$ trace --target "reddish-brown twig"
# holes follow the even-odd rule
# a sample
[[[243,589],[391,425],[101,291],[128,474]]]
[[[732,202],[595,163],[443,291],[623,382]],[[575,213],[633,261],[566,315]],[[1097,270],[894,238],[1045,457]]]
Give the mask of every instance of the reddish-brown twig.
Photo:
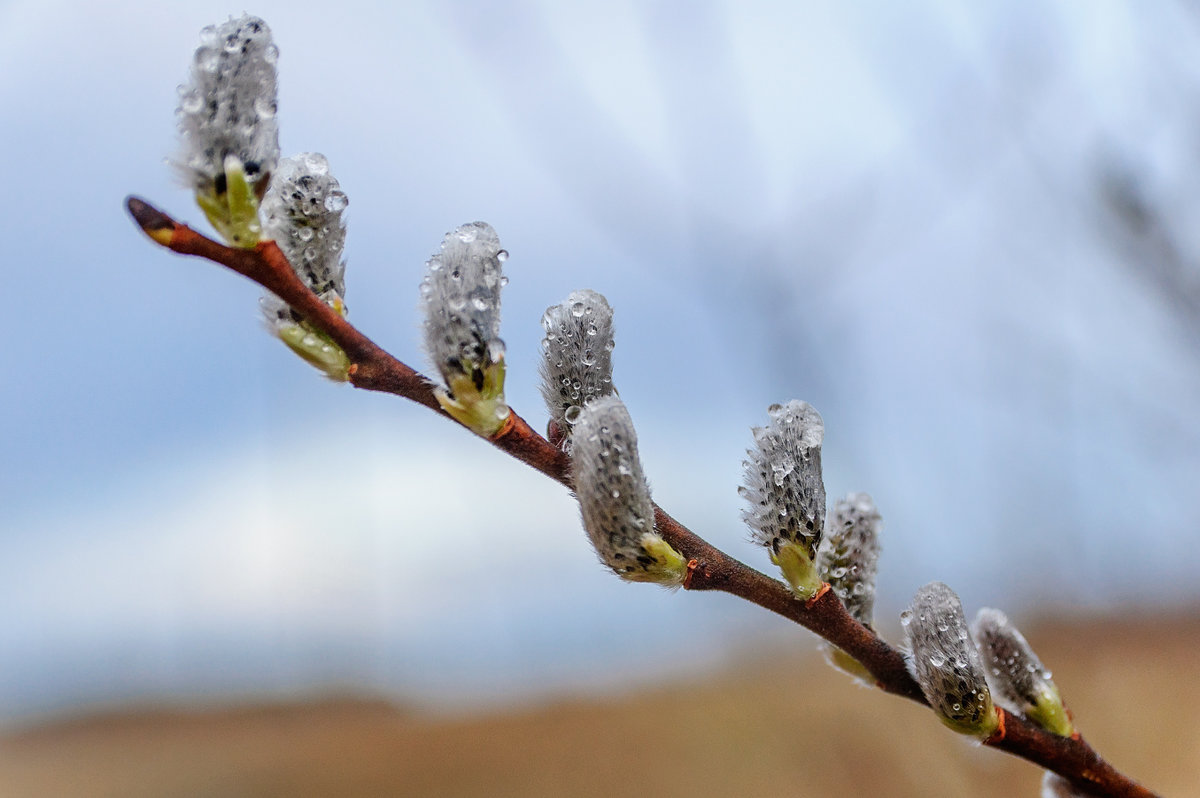
[[[443,415],[429,381],[382,349],[316,296],[295,273],[274,242],[264,242],[251,249],[232,249],[199,234],[138,198],[127,199],[128,210],[141,229],[157,243],[177,253],[202,257],[227,267],[273,292],[344,350],[352,362],[348,378],[355,387],[394,394],[415,401]],[[808,602],[798,601],[786,586],[713,547],[656,506],[656,529],[689,563],[687,590],[723,590],[807,627],[863,664],[884,690],[925,704],[921,690],[908,672],[902,653],[850,616],[836,594],[827,590]],[[1060,774],[1085,791],[1115,798],[1153,798],[1154,794],[1110,766],[1080,737],[1061,737],[1045,731],[1022,718],[1001,711],[1001,729],[984,743],[1013,754]],[[570,489],[569,457],[538,434],[516,412],[489,442]]]

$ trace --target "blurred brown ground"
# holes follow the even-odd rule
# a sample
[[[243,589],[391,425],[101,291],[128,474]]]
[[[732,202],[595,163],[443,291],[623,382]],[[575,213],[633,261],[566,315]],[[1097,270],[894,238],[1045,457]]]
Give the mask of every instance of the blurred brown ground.
[[[1041,773],[1029,764],[977,746],[945,729],[917,704],[857,687],[814,655],[791,654],[746,659],[736,668],[708,679],[602,700],[576,700],[464,719],[433,718],[373,702],[342,700],[195,711],[142,711],[83,718],[30,728],[0,736],[0,796],[120,796],[126,798],[181,796],[623,796],[1038,796]],[[1200,682],[1200,616],[1043,624],[1026,631],[1069,701],[1083,734],[1115,765],[1166,796],[1200,796]]]

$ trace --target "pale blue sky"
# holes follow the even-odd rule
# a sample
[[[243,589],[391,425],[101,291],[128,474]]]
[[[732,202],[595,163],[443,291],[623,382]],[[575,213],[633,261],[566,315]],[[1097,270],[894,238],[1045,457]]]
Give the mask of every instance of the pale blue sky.
[[[1200,29],[1181,4],[1053,3],[1039,8],[1001,3],[600,3],[265,3],[246,9],[268,20],[280,49],[280,121],[283,152],[323,151],[350,198],[347,287],[351,320],[402,359],[422,367],[415,309],[421,268],[448,228],[479,218],[494,225],[510,255],[504,313],[511,404],[537,426],[545,422],[535,386],[540,312],[578,287],[603,291],[617,310],[616,380],[641,432],[643,456],[657,499],[708,539],[765,570],[767,561],[745,541],[736,492],[742,452],[769,403],[800,397],[825,415],[828,492],[871,491],[887,522],[880,591],[884,628],[921,583],[940,578],[960,590],[969,609],[995,603],[1021,618],[1048,609],[1196,606],[1200,559],[1193,541],[1200,509],[1200,321],[1147,276],[1140,250],[1103,206],[1098,188],[1113,163],[1137,176],[1195,285],[1198,119],[1189,90],[1200,70]],[[786,627],[732,600],[622,585],[595,564],[567,495],[417,406],[325,383],[261,329],[255,287],[210,265],[157,251],[125,219],[122,197],[135,192],[202,229],[202,216],[162,160],[176,149],[173,110],[200,28],[244,9],[216,4],[0,2],[0,138],[9,154],[3,233],[8,376],[0,384],[0,696],[0,716],[135,696],[283,690],[333,683],[447,700],[449,693],[500,698],[524,685],[612,686],[691,657],[718,659],[729,651],[697,647],[695,629],[741,642]],[[494,486],[495,508],[462,506],[462,484]]]

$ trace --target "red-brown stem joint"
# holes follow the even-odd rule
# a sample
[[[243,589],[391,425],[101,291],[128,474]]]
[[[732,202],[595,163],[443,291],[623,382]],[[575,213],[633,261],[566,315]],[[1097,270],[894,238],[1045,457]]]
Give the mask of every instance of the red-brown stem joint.
[[[827,593],[831,590],[831,585],[827,582],[825,582],[813,597],[805,601],[805,608],[811,610],[816,603]]]
[[[1006,720],[1007,712],[1000,707],[996,707],[995,711],[998,723],[997,728],[989,737],[984,740],[984,745],[994,745],[1005,739],[1006,733]]]

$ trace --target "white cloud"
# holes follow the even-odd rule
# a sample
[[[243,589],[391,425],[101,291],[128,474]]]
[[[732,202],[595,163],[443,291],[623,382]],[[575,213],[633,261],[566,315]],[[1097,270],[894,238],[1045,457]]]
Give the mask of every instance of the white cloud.
[[[574,503],[563,488],[449,425],[415,433],[366,422],[271,451],[211,451],[125,475],[109,493],[17,521],[21,542],[0,565],[0,606],[20,609],[0,615],[0,636],[6,640],[11,693],[0,702],[15,712],[36,710],[42,692],[86,702],[117,695],[164,694],[311,686],[332,682],[405,691],[439,701],[503,700],[507,693],[567,685],[601,687],[624,680],[642,664],[682,659],[691,631],[724,623],[727,616],[652,587],[623,585],[598,565],[581,532]],[[128,667],[127,656],[140,662],[137,684],[115,671]],[[44,659],[66,667],[66,675],[39,665]],[[687,654],[717,657],[719,648]]]

